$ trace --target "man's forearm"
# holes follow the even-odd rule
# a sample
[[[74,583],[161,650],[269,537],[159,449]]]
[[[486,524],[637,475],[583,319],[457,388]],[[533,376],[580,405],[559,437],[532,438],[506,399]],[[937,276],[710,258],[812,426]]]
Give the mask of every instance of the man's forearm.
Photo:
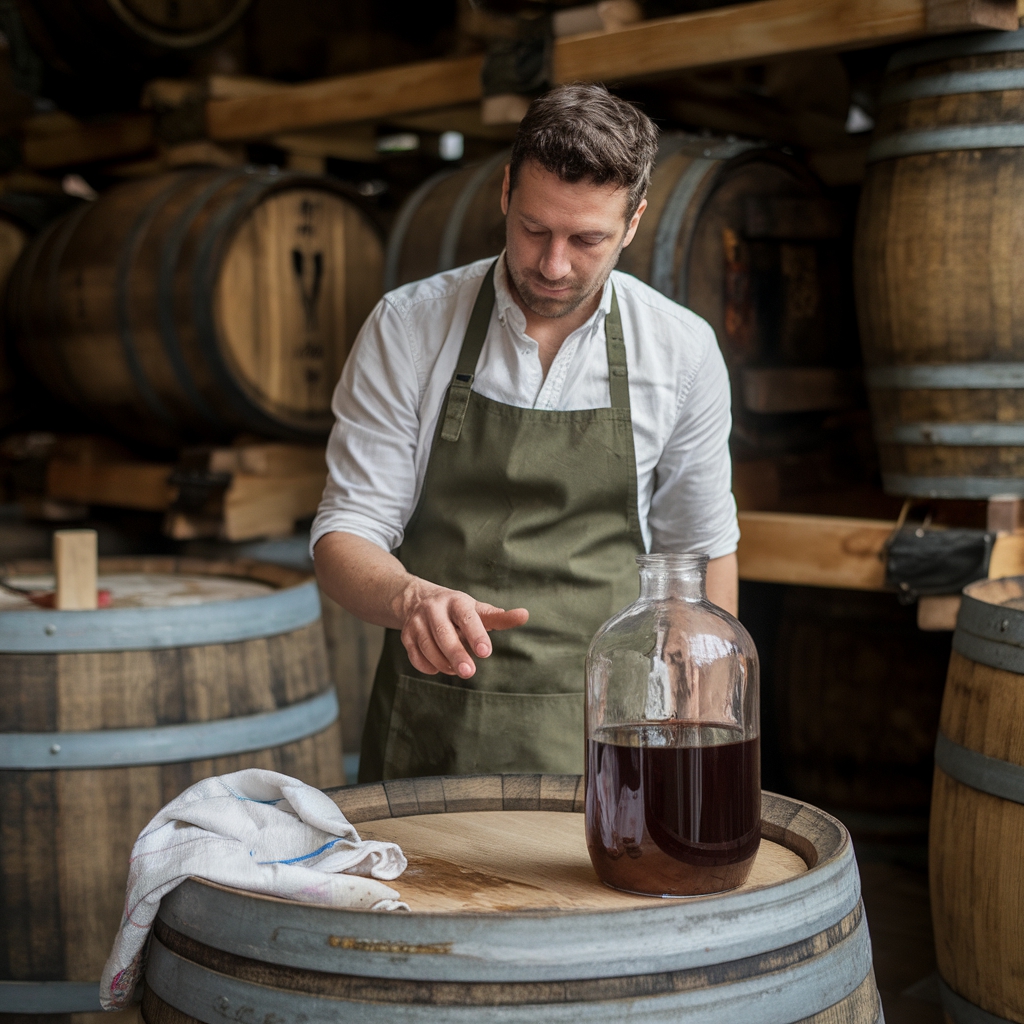
[[[722,608],[734,616],[738,616],[738,562],[736,554],[732,553],[709,561],[707,569],[706,584],[707,597],[710,602]]]
[[[314,562],[318,582],[324,592],[345,609],[364,621],[389,628],[402,628],[403,620],[398,607],[403,593],[415,579],[394,556],[364,538],[346,532],[331,532],[320,538],[314,549]]]

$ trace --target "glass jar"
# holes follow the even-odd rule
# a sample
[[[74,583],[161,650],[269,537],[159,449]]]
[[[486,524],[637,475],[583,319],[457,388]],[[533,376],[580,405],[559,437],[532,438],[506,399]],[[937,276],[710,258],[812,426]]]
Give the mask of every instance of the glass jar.
[[[706,600],[706,555],[655,554],[640,556],[640,598],[603,625],[589,647],[586,669],[586,832],[591,860],[602,882],[629,892],[659,896],[688,896],[726,891],[746,881],[760,841],[759,673],[756,650],[749,634],[733,616]]]

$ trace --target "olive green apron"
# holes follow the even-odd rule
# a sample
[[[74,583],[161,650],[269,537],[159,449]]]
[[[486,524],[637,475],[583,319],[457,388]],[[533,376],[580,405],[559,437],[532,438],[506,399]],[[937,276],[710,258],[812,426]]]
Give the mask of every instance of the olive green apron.
[[[527,607],[531,617],[524,627],[490,633],[494,653],[478,662],[474,677],[426,676],[412,668],[397,630],[388,630],[373,689],[360,757],[360,782],[429,775],[517,772],[582,773],[584,753],[584,662],[589,643],[602,623],[638,596],[635,556],[644,550],[637,509],[637,484],[625,348],[616,296],[605,324],[611,407],[577,411],[534,410],[498,403],[471,390],[494,304],[493,266],[480,288],[438,424],[420,499],[396,555],[410,573],[505,609]]]

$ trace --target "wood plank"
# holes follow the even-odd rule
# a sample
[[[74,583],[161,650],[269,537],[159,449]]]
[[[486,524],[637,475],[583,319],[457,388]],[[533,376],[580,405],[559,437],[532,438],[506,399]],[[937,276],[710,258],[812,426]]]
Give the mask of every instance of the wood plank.
[[[759,0],[749,3],[640,22],[617,29],[555,39],[554,76],[555,82],[621,80],[720,64],[756,60],[787,53],[853,49],[919,37],[930,32],[1002,26],[1016,0]],[[206,114],[208,137],[219,140],[237,140],[428,110],[481,99],[481,55],[411,64],[291,86],[263,85],[256,79],[211,78]],[[929,25],[929,11],[941,7],[931,20],[942,20],[942,28]]]
[[[155,511],[167,510],[177,496],[177,488],[169,482],[172,466],[152,463],[106,462],[81,462],[68,459],[51,459],[47,467],[46,491],[48,497],[65,501]]]
[[[595,33],[557,41],[554,50],[554,78],[558,82],[615,80],[702,66],[752,60],[789,53],[874,46],[923,35],[930,31],[951,31],[992,26],[990,8],[981,9],[969,0],[951,0],[943,5],[942,28],[929,26],[928,15],[934,0],[761,0],[687,15],[645,21],[613,32]]]
[[[23,160],[30,167],[38,169],[55,168],[128,157],[144,151],[155,143],[154,120],[149,113],[130,113],[91,122],[69,123],[56,131],[27,129],[22,145]]]
[[[209,101],[206,108],[207,131],[211,139],[224,140],[252,138],[285,131],[372,119],[400,112],[412,112],[473,101],[480,98],[481,55],[424,62],[353,75],[336,77],[249,96]]]
[[[882,520],[761,512],[744,512],[739,515],[741,534],[738,550],[740,579],[757,581],[866,590],[884,590],[885,565],[883,558],[884,546],[896,523]]]
[[[658,906],[652,898],[619,892],[598,881],[586,847],[584,815],[545,811],[477,811],[454,814],[433,814],[364,822],[358,826],[362,838],[399,842],[409,861],[409,869],[394,883],[414,912],[436,913],[571,909],[619,909]],[[775,884],[807,871],[806,864],[795,852],[763,839],[750,875],[739,891]]]

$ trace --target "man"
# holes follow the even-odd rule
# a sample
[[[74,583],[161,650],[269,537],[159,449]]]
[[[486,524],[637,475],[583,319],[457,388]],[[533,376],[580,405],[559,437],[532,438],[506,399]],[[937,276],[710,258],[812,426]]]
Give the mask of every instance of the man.
[[[337,422],[328,445],[329,478],[312,534],[317,574],[324,591],[356,616],[388,628],[363,738],[359,781],[408,776],[497,772],[582,772],[584,658],[599,625],[637,597],[636,555],[646,550],[706,552],[709,599],[735,614],[737,526],[728,445],[731,422],[727,372],[712,330],[703,320],[628,275],[611,272],[642,218],[658,135],[648,117],[595,84],[559,87],[533,102],[515,138],[501,200],[507,223],[504,254],[405,286],[385,296],[363,327],[334,395]]]

